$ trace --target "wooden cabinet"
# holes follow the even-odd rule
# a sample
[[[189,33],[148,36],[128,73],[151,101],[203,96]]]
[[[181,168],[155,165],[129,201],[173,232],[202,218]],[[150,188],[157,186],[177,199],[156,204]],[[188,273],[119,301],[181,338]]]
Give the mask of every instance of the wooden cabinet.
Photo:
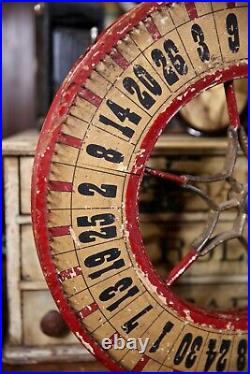
[[[54,337],[54,332],[50,330],[50,336],[41,330],[41,320],[52,311],[58,310],[49,292],[40,267],[35,247],[30,216],[31,210],[30,202],[31,188],[31,179],[35,148],[39,133],[35,131],[28,131],[3,141],[4,171],[4,197],[6,232],[7,285],[8,311],[8,338],[4,348],[3,361],[11,363],[20,363],[48,361],[89,361],[94,359],[80,344],[77,339],[69,330]]]

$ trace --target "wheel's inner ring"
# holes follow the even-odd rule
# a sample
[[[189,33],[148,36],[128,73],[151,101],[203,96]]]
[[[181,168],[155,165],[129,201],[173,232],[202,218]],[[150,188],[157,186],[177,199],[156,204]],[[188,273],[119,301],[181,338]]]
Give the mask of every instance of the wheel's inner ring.
[[[242,313],[247,304],[247,258],[246,254],[247,244],[247,167],[246,148],[247,134],[241,130],[247,125],[247,120],[243,110],[240,130],[237,130],[237,138],[234,145],[230,145],[230,132],[231,126],[228,127],[228,141],[225,136],[217,138],[213,137],[214,147],[203,147],[209,139],[195,139],[189,136],[189,142],[201,143],[194,152],[182,145],[182,136],[171,129],[178,129],[179,114],[174,117],[159,140],[157,144],[164,143],[166,147],[165,152],[160,152],[156,147],[147,163],[146,170],[141,186],[139,200],[140,222],[140,230],[152,264],[164,282],[175,268],[179,269],[178,265],[187,254],[191,247],[198,247],[202,240],[207,242],[204,253],[174,281],[171,285],[172,291],[182,299],[210,311],[224,311]],[[170,177],[175,175],[179,177],[185,175],[192,175],[195,183],[192,188],[188,188]],[[219,204],[222,208],[219,213],[213,204]],[[226,167],[231,170],[228,175],[224,175]],[[167,180],[160,172],[169,173]],[[238,231],[239,236],[232,234],[236,227]],[[209,180],[201,180],[205,173]],[[214,222],[210,223],[212,215],[214,211]],[[177,145],[176,149],[171,148],[173,143]]]

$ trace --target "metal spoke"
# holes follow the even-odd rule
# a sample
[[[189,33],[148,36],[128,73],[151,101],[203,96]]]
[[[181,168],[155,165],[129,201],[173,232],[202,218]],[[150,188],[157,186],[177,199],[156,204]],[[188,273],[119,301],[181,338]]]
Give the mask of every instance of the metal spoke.
[[[242,125],[239,130],[239,142],[242,150],[246,157],[247,159],[248,157],[248,137],[245,129]]]
[[[185,185],[187,182],[188,181],[187,176],[183,175],[179,175],[181,176],[175,174],[162,171],[155,169],[151,169],[153,168],[146,167],[145,169],[145,173],[149,175],[157,177],[163,179],[167,181],[173,182],[179,185]]]
[[[188,254],[184,256],[182,260],[178,262],[175,266],[170,272],[167,277],[165,281],[167,286],[171,286],[180,276],[184,274],[189,267],[195,262],[199,255],[197,251],[195,249],[191,249],[188,253]]]

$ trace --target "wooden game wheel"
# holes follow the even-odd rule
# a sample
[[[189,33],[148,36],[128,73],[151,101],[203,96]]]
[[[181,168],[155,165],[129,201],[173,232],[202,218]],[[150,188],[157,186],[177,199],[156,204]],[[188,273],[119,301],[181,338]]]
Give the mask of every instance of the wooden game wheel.
[[[190,3],[144,3],[125,15],[106,31],[71,70],[55,97],[41,132],[35,159],[32,187],[32,215],[35,239],[42,268],[50,290],[66,322],[85,347],[113,371],[247,371],[247,311],[243,310],[216,313],[201,309],[182,300],[172,291],[171,286],[199,256],[216,249],[218,243],[236,237],[243,242],[242,229],[246,220],[247,187],[234,179],[233,173],[239,143],[247,154],[247,137],[241,128],[235,99],[234,80],[247,77],[247,3]],[[158,137],[173,115],[202,92],[219,84],[224,84],[230,121],[228,132],[228,149],[220,173],[210,176],[202,175],[198,177],[183,175],[179,176],[145,167]],[[139,229],[137,199],[144,172],[171,181],[200,195],[207,203],[210,209],[207,225],[203,232],[192,244],[190,252],[168,275],[166,282],[162,281],[149,260]],[[229,183],[232,193],[228,200],[218,204],[196,186],[195,182],[212,183],[222,179]],[[114,342],[115,337],[149,339],[146,350],[124,348],[116,351],[112,344],[109,350],[102,349],[102,339],[107,338]],[[213,233],[221,212],[232,207],[237,208],[238,216],[230,232],[223,232],[215,237]]]

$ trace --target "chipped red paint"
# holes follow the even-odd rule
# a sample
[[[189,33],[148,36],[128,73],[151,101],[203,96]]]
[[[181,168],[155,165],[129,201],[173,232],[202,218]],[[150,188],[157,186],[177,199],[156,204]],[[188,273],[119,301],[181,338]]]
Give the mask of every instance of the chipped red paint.
[[[198,17],[197,9],[196,8],[196,4],[193,2],[185,2],[185,6],[190,19],[191,20],[193,20]]]
[[[49,236],[52,237],[58,237],[68,235],[70,234],[70,226],[66,225],[68,226],[65,226],[51,227],[47,230],[49,231]]]
[[[82,270],[80,266],[76,266],[62,271],[58,273],[58,278],[59,276],[60,281],[63,281],[62,282],[66,280],[71,279],[74,277],[78,276],[82,274]]]
[[[57,142],[60,143],[76,148],[80,149],[82,145],[82,140],[80,139],[67,134],[61,133],[58,138]]]
[[[173,182],[178,185],[183,185],[187,183],[188,179],[186,176],[182,175],[173,174],[159,170],[147,168],[145,170],[146,175],[147,174],[149,174],[153,176],[161,178],[168,181]]]
[[[234,8],[236,3],[234,2],[227,2],[227,8],[230,9]]]
[[[139,361],[137,363],[132,370],[132,372],[141,372],[148,362],[149,362],[150,358],[148,356],[144,355],[143,355]]]
[[[227,105],[229,115],[230,125],[231,126],[236,129],[240,126],[240,119],[237,107],[236,95],[235,92],[234,85],[233,81],[229,81],[225,83],[225,90]]]
[[[89,90],[85,88],[80,88],[78,92],[78,95],[83,98],[90,103],[98,108],[101,104],[102,102],[102,98],[95,94]]]
[[[99,309],[98,304],[95,302],[93,302],[93,303],[85,307],[78,313],[81,318],[85,318],[93,313],[97,310]]]
[[[48,188],[50,191],[65,192],[72,192],[73,190],[73,186],[72,182],[55,181],[51,181],[51,179],[48,183]]]
[[[151,35],[154,40],[157,40],[161,38],[161,34],[160,34],[158,29],[153,20],[151,17],[148,17],[145,22],[145,25],[147,30]]]
[[[103,33],[85,55],[80,57],[58,91],[48,113],[41,132],[35,158],[32,183],[36,188],[32,188],[32,216],[34,235],[40,261],[48,286],[63,317],[71,329],[76,335],[80,341],[85,341],[91,348],[90,352],[94,354],[100,361],[112,371],[124,371],[121,365],[113,360],[93,339],[83,325],[65,298],[51,255],[49,241],[52,235],[61,231],[59,227],[47,228],[48,212],[46,204],[46,199],[48,188],[48,178],[52,156],[57,142],[64,140],[66,135],[60,133],[65,117],[70,107],[96,64],[115,47],[118,41],[124,37],[141,21],[147,18],[151,12],[171,3],[155,2],[141,4],[120,19]],[[148,157],[159,134],[163,121],[170,117],[183,105],[195,96],[188,89],[187,96],[180,102],[175,102],[156,121],[149,134],[145,137],[142,148],[146,147]],[[127,206],[133,213],[131,223],[129,227],[130,233],[135,234],[134,245],[136,250],[138,236],[136,216],[137,211],[134,190],[139,188],[142,176],[135,176],[131,177],[127,194],[128,202]],[[162,294],[163,289],[173,300],[174,296],[159,282],[145,253],[137,260],[141,267],[146,270],[152,283],[157,285],[158,291]],[[241,65],[232,67],[223,73],[223,81],[238,77],[247,76],[247,66]],[[199,311],[192,313],[192,317],[199,319],[202,313],[202,321],[209,323],[212,318]],[[196,90],[200,91],[209,85],[206,81],[196,84]],[[176,297],[177,312],[181,313],[183,305]],[[241,320],[240,329],[245,329],[246,323],[246,318]],[[65,234],[69,235],[69,226],[64,226]],[[211,77],[210,84],[212,85],[215,77]],[[80,139],[79,142],[76,147],[80,148]],[[143,170],[143,160],[140,168]],[[96,102],[100,103],[100,97]],[[130,227],[134,224],[135,228]]]
[[[189,268],[192,264],[198,257],[198,253],[196,250],[192,249],[174,266],[174,267],[169,273],[166,280],[166,284],[167,286],[171,286],[185,270]]]
[[[130,65],[129,63],[124,56],[115,49],[114,48],[110,54],[110,56],[119,67],[124,70],[128,68]]]

